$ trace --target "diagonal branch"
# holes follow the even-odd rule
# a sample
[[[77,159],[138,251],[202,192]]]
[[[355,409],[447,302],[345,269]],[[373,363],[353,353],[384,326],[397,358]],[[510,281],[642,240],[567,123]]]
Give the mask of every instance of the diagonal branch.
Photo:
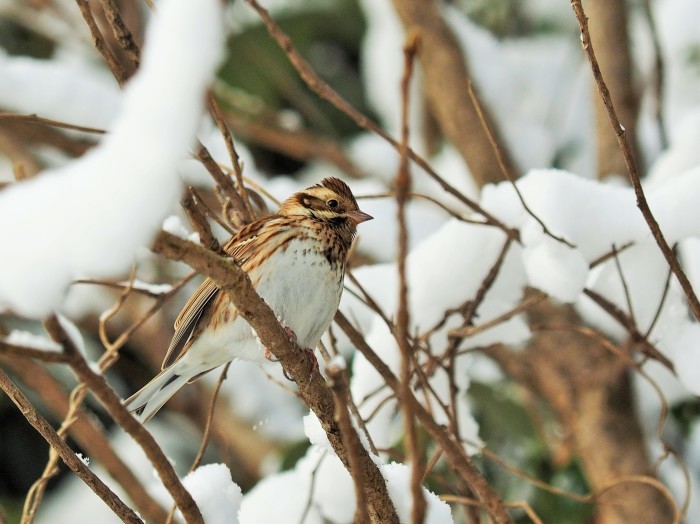
[[[134,511],[130,508],[95,475],[56,432],[52,426],[42,417],[28,399],[16,386],[4,371],[0,368],[0,387],[5,393],[20,410],[29,423],[34,427],[59,455],[66,465],[78,475],[85,483],[89,487],[126,523],[139,523],[143,522]]]
[[[633,187],[638,206],[649,228],[661,251],[679,282],[685,294],[696,320],[700,321],[700,303],[689,280],[682,269],[678,260],[663,234],[658,223],[652,213],[645,196],[632,150],[626,137],[626,133],[617,116],[610,93],[604,80],[592,45],[588,25],[588,20],[580,0],[571,0],[571,4],[578,21],[581,32],[582,46],[589,60],[595,81],[604,104],[607,110],[610,121],[623,154],[630,181]]]
[[[69,365],[80,381],[86,385],[102,404],[114,420],[139,443],[156,470],[165,487],[176,502],[187,523],[203,523],[201,513],[190,493],[185,489],[169,461],[151,434],[129,412],[122,404],[115,392],[107,383],[104,377],[94,371],[78,351],[73,342],[66,333],[55,315],[51,315],[44,323],[46,329],[53,339],[61,344],[70,360]]]
[[[154,243],[152,250],[174,260],[183,261],[199,272],[213,279],[233,303],[239,313],[253,328],[261,342],[280,362],[286,373],[298,386],[300,396],[317,416],[334,450],[346,468],[350,467],[349,451],[345,443],[338,423],[334,418],[335,404],[334,395],[319,372],[309,375],[308,361],[304,351],[290,340],[271,309],[257,294],[247,274],[236,264],[200,246],[161,230]],[[370,519],[374,523],[398,523],[398,516],[387,491],[385,480],[367,451],[363,447],[357,455],[361,477],[364,478]]]

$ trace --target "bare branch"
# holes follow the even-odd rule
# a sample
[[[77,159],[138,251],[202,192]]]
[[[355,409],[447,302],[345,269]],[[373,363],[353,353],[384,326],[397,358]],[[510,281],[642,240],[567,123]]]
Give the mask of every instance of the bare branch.
[[[105,503],[109,508],[125,522],[132,523],[139,523],[143,522],[134,511],[130,508],[96,476],[68,446],[58,435],[53,428],[38,412],[27,398],[15,385],[4,371],[0,368],[0,387],[5,393],[20,410],[29,423],[34,427],[59,455],[65,464],[79,476]]]
[[[577,18],[581,32],[583,48],[589,60],[600,95],[607,110],[609,118],[624,157],[630,181],[633,187],[638,206],[664,257],[667,261],[683,290],[696,320],[700,321],[700,303],[689,281],[672,249],[666,240],[657,222],[650,209],[646,199],[633,153],[625,135],[625,129],[621,124],[615,111],[610,93],[602,76],[591,41],[588,26],[588,20],[580,0],[570,0]]]

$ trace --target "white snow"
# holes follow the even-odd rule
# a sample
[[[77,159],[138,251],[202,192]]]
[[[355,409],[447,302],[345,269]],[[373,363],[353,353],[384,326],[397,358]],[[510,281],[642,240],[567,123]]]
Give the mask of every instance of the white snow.
[[[101,129],[108,129],[119,113],[122,101],[122,94],[115,80],[102,74],[96,74],[96,69],[79,63],[56,59],[39,59],[21,56],[10,56],[0,49],[0,107],[19,113],[32,114],[73,124]]]
[[[57,352],[62,351],[62,346],[47,337],[35,334],[31,332],[22,330],[12,330],[8,336],[3,339],[5,343],[44,351]]]
[[[207,464],[198,468],[183,479],[183,484],[193,497],[202,514],[204,521],[208,524],[238,524],[237,515],[242,497],[242,493],[240,487],[232,481],[230,472],[227,466],[223,464]]]
[[[171,0],[161,5],[148,34],[141,69],[126,88],[122,110],[111,132],[97,148],[64,168],[45,172],[35,178],[8,188],[0,194],[0,241],[5,248],[0,275],[0,306],[27,316],[41,317],[59,305],[70,282],[80,276],[110,276],[125,270],[133,260],[135,250],[147,243],[176,201],[181,187],[176,173],[178,162],[186,156],[200,121],[203,107],[203,93],[219,60],[223,41],[220,4],[214,0],[193,3],[183,0]]]
[[[579,250],[571,248],[559,241],[547,237],[540,243],[529,249],[523,251],[523,261],[529,284],[534,287],[563,302],[572,302],[576,300],[584,288],[588,274],[589,266]]]

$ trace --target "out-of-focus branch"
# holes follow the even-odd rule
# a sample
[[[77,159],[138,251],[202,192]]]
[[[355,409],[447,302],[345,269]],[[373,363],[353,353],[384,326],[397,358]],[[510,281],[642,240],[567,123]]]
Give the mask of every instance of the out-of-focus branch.
[[[227,111],[225,115],[227,122],[235,133],[242,138],[284,154],[299,161],[308,161],[314,159],[321,159],[334,165],[353,178],[362,178],[362,173],[355,163],[348,157],[338,143],[322,135],[318,135],[302,129],[298,130],[288,130],[271,121],[261,122],[254,118],[244,117],[233,111]]]
[[[27,398],[15,385],[4,371],[0,368],[0,387],[5,393],[20,410],[28,422],[32,425],[60,456],[64,463],[80,477],[107,505],[117,515],[125,522],[132,523],[139,523],[143,522],[134,511],[130,508],[94,474],[57,434],[53,428],[38,412]]]
[[[315,372],[310,376],[305,352],[290,340],[271,309],[257,294],[247,274],[234,263],[202,247],[165,232],[161,231],[154,243],[153,250],[169,258],[185,262],[201,273],[213,279],[234,304],[238,312],[253,328],[261,341],[280,362],[288,376],[296,382],[301,397],[317,416],[334,450],[347,469],[350,463],[347,449],[337,422],[334,417],[335,405],[333,394],[320,374]],[[385,480],[367,452],[363,447],[358,455],[359,469],[365,482],[370,520],[375,523],[398,523],[398,518],[394,506],[388,495]]]
[[[467,87],[470,83],[470,75],[467,69],[466,60],[450,28],[442,17],[440,10],[441,2],[418,0],[393,0],[393,4],[407,32],[417,30],[421,33],[422,46],[420,56],[426,95],[437,121],[446,137],[451,141],[460,152],[470,169],[471,174],[480,186],[504,180],[498,165],[494,160],[490,143],[480,123],[476,110],[469,97]],[[504,150],[503,161],[509,171],[513,172],[513,161]],[[484,112],[484,118],[491,130],[497,129],[492,118]]]
[[[617,113],[626,130],[626,136],[637,166],[640,160],[636,140],[636,129],[638,110],[638,99],[633,88],[632,77],[632,64],[628,34],[628,18],[627,14],[628,4],[625,0],[584,0],[583,4],[591,20],[589,26],[591,40],[599,51],[597,55],[601,72],[604,77]],[[614,132],[610,126],[606,105],[596,96],[595,105],[598,174],[601,179],[612,174],[623,174],[627,171],[625,160],[621,152]]]

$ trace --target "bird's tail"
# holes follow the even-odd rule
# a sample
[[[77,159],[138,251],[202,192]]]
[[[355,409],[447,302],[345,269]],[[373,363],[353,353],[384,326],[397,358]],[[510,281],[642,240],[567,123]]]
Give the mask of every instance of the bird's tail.
[[[141,389],[125,401],[124,404],[143,424],[151,419],[166,402],[183,386],[194,376],[199,372],[192,373],[186,372],[182,374],[183,370],[178,368],[176,364],[163,370],[147,384]]]

